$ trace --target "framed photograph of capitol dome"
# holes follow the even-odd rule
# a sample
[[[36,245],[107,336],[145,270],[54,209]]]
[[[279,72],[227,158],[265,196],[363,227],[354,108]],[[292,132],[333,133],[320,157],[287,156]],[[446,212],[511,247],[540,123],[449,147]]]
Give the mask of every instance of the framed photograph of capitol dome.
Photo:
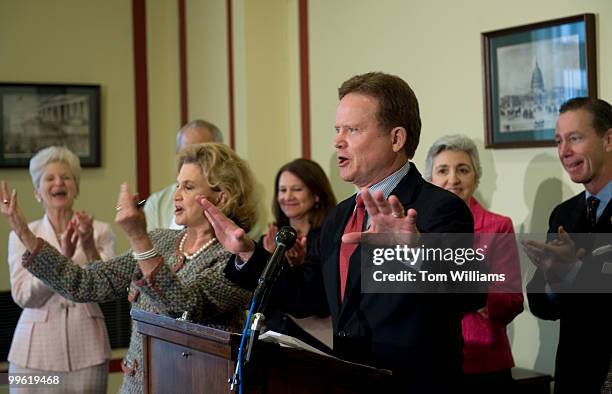
[[[482,33],[482,42],[484,73],[485,139],[486,148],[512,148],[554,146],[554,130],[560,104],[571,98],[581,96],[597,96],[595,31],[595,14],[584,14],[548,21]]]
[[[83,167],[100,167],[100,85],[80,84],[67,85],[63,84],[17,83],[0,83],[0,168],[27,168],[31,157],[40,150],[52,145],[66,146],[78,156]]]

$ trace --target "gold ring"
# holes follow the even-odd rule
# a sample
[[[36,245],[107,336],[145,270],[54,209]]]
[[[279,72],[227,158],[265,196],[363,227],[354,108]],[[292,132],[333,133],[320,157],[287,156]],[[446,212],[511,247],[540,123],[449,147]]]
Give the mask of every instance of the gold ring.
[[[403,217],[403,213],[393,212],[392,211],[392,216],[396,218],[401,218]]]
[[[3,199],[2,203],[3,201],[3,203],[8,205],[10,201],[7,199]]]

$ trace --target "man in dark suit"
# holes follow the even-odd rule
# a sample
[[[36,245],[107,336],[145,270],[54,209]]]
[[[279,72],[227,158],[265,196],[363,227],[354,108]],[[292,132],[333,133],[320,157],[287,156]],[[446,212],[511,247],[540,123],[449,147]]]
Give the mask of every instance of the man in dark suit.
[[[393,386],[416,393],[451,392],[460,382],[462,371],[462,344],[461,321],[463,312],[484,306],[486,294],[416,294],[364,293],[361,288],[361,263],[359,241],[364,230],[368,233],[473,233],[473,220],[467,205],[453,194],[424,181],[414,164],[409,161],[418,146],[421,124],[417,99],[409,86],[401,78],[383,73],[369,73],[351,78],[340,87],[335,126],[336,134],[334,142],[340,176],[360,189],[359,193],[340,203],[328,216],[322,228],[318,250],[309,254],[300,269],[284,272],[276,284],[277,304],[283,304],[286,311],[296,314],[331,314],[334,335],[333,350],[339,357],[395,370]],[[212,205],[203,200],[202,204],[221,243],[246,263],[228,264],[226,271],[228,278],[251,289],[269,255],[218,214]]]
[[[557,206],[550,215],[548,243],[529,241],[524,242],[526,252],[538,269],[527,287],[530,308],[533,314],[542,319],[553,320],[560,319],[560,334],[555,367],[555,393],[600,393],[610,367],[612,348],[612,243],[611,205],[612,187],[612,108],[609,103],[599,99],[582,97],[569,100],[561,106],[555,133],[560,161],[573,182],[583,184],[586,190]]]

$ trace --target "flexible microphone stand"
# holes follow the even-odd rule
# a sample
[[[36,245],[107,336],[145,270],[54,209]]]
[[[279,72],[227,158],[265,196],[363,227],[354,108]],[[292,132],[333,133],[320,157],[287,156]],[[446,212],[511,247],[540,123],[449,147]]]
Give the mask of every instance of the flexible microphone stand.
[[[246,322],[243,331],[238,353],[235,372],[232,378],[228,380],[232,392],[237,386],[241,394],[244,383],[242,376],[243,368],[245,370],[251,358],[253,346],[259,335],[262,326],[265,321],[264,311],[273,285],[282,269],[282,261],[285,251],[293,246],[297,238],[297,234],[295,230],[288,226],[284,226],[277,233],[275,239],[277,245],[275,250],[259,278],[257,287],[252,298]],[[242,352],[246,350],[246,357]],[[254,315],[252,325],[251,320]]]

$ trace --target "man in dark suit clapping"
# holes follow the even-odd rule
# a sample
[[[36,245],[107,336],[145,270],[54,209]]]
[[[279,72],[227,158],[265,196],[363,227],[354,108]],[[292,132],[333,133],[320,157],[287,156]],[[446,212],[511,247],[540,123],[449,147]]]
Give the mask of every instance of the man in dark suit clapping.
[[[610,202],[612,195],[612,106],[603,100],[586,97],[570,99],[561,106],[556,126],[555,138],[561,163],[573,182],[584,184],[585,191],[558,205],[550,215],[548,242],[524,241],[525,250],[538,269],[527,287],[530,308],[533,314],[540,318],[550,320],[560,320],[560,334],[555,367],[555,393],[612,393],[609,371],[612,351],[612,208]]]

